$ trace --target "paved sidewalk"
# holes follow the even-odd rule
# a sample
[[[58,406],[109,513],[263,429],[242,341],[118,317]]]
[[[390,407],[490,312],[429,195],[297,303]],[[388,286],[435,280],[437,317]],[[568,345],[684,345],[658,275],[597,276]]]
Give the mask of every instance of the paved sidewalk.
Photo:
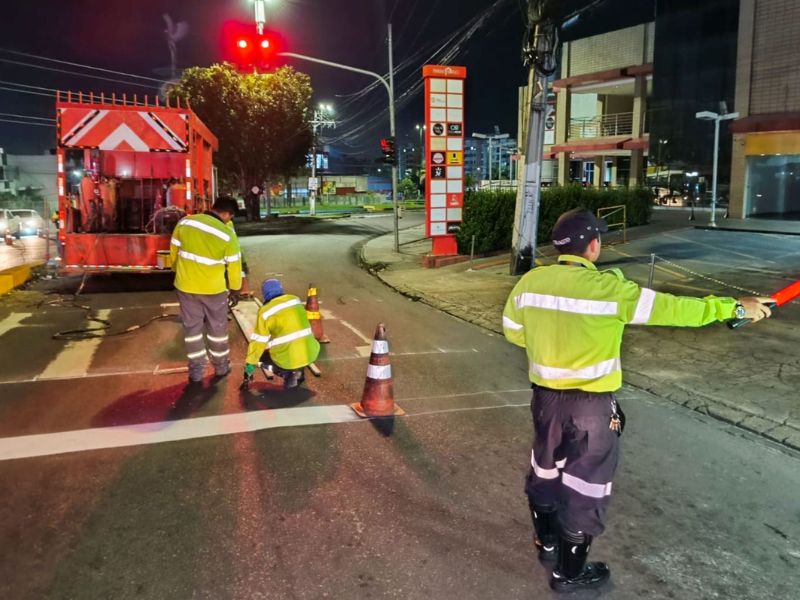
[[[722,325],[698,329],[628,327],[623,352],[623,369],[627,383],[684,406],[737,425],[796,449],[800,447],[800,308],[797,302],[782,308],[771,321],[733,331]],[[629,230],[629,243],[606,246],[599,268],[620,267],[630,278],[645,286],[649,279],[651,254],[657,254],[653,287],[659,291],[696,296],[714,295],[731,296],[772,293],[800,276],[800,236],[695,229],[679,211],[656,211],[651,225]],[[407,296],[502,335],[500,312],[517,278],[508,274],[509,255],[476,259],[470,271],[469,262],[436,269],[422,268],[420,258],[430,250],[430,241],[424,238],[424,229],[420,226],[401,231],[401,253],[394,253],[392,235],[375,238],[361,247],[361,263],[388,285]],[[546,256],[541,259],[546,263],[554,259]]]

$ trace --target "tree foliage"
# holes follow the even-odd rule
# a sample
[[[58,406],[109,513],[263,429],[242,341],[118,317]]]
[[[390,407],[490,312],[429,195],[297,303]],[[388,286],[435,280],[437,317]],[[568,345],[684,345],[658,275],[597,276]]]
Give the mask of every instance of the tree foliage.
[[[309,122],[312,90],[309,77],[289,67],[282,67],[271,73],[259,74],[241,74],[230,64],[215,64],[209,67],[196,67],[185,70],[180,81],[170,92],[171,98],[187,100],[194,111],[219,139],[219,149],[215,161],[224,180],[235,181],[241,192],[245,192],[255,185],[263,188],[264,184],[294,175],[306,164],[306,158],[312,139],[311,126]]]

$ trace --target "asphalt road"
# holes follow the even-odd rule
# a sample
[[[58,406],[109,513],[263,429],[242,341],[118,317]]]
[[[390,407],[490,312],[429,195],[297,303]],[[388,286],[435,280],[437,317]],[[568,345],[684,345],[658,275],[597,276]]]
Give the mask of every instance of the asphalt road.
[[[39,261],[45,261],[48,255],[47,241],[45,238],[36,236],[24,236],[19,239],[13,239],[13,245],[8,245],[0,238],[0,270],[2,270],[27,263]],[[50,239],[49,256],[54,258],[57,254],[55,239]]]
[[[262,380],[251,395],[237,391],[246,343],[232,323],[234,375],[194,396],[185,393],[180,327],[172,316],[130,334],[74,343],[51,339],[55,332],[92,325],[78,306],[24,293],[0,305],[0,597],[17,599],[196,598],[232,599],[403,598],[525,599],[550,597],[546,571],[536,562],[522,484],[529,460],[530,420],[524,354],[495,335],[397,295],[356,265],[356,245],[390,227],[389,217],[323,222],[299,234],[249,237],[241,241],[255,281],[279,275],[288,290],[302,296],[311,281],[319,287],[329,344],[318,362],[324,376],[289,394]],[[613,585],[603,597],[625,599],[790,598],[800,583],[800,457],[762,439],[634,389],[624,389],[620,396],[629,418],[607,533],[595,542],[593,556],[611,561]],[[119,279],[89,283],[81,299],[112,322],[112,333],[174,309],[168,281]],[[395,398],[408,415],[388,422],[353,421],[344,405],[360,400],[367,363],[365,350],[377,322],[385,322],[392,352]],[[69,444],[94,444],[97,449],[64,453]],[[407,215],[404,224],[418,223],[419,215]],[[173,435],[186,439],[153,443]]]

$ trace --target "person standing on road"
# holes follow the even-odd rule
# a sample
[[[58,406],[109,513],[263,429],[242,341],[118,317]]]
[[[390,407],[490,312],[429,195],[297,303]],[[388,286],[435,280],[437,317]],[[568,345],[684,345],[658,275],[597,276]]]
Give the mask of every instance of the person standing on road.
[[[321,346],[316,339],[310,325],[303,302],[296,296],[285,293],[280,282],[275,279],[267,279],[262,286],[263,304],[258,312],[254,328],[248,348],[243,382],[240,389],[248,390],[259,363],[274,365],[276,373],[284,379],[284,388],[289,389],[297,387],[304,379],[304,369],[318,358]]]
[[[603,562],[586,563],[592,539],[603,532],[618,456],[618,439],[624,427],[624,415],[614,394],[622,385],[620,350],[624,327],[629,324],[695,327],[742,317],[757,321],[770,316],[769,298],[680,297],[643,288],[615,269],[600,271],[594,266],[601,253],[601,233],[607,232],[607,225],[587,210],[578,209],[562,214],[553,229],[552,240],[560,255],[557,264],[533,269],[521,278],[510,294],[503,313],[503,328],[507,340],[526,349],[529,363],[529,377],[533,385],[532,411],[534,431],[531,465],[525,487],[535,531],[535,541],[541,561],[558,560],[549,583],[557,593],[602,585],[611,577],[609,567]]]
[[[230,373],[229,347],[227,328],[227,307],[237,305],[242,282],[241,256],[237,235],[227,224],[233,219],[238,207],[232,198],[218,198],[210,211],[185,217],[179,221],[174,230],[170,246],[173,268],[176,272],[175,283],[179,302],[189,369],[189,383],[198,383],[202,381],[209,354],[218,379]]]

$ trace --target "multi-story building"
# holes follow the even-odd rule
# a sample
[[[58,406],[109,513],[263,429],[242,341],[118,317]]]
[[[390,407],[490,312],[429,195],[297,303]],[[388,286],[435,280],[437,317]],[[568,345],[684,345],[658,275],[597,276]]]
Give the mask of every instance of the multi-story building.
[[[11,181],[7,177],[8,166],[7,165],[7,158],[3,148],[0,148],[0,192],[11,192],[12,190]]]
[[[800,220],[800,66],[797,61],[796,45],[800,31],[800,3],[795,0],[740,0],[735,110],[741,115],[730,127],[734,133],[733,154],[731,165],[731,215],[738,218],[761,217]]]
[[[549,111],[547,128],[552,132],[545,141],[545,158],[557,161],[556,182],[562,185],[575,182],[596,186],[636,185],[644,183],[645,163],[650,143],[646,115],[649,98],[652,90],[654,43],[654,24],[652,22],[565,43],[562,50],[561,75],[552,85],[556,102]]]

